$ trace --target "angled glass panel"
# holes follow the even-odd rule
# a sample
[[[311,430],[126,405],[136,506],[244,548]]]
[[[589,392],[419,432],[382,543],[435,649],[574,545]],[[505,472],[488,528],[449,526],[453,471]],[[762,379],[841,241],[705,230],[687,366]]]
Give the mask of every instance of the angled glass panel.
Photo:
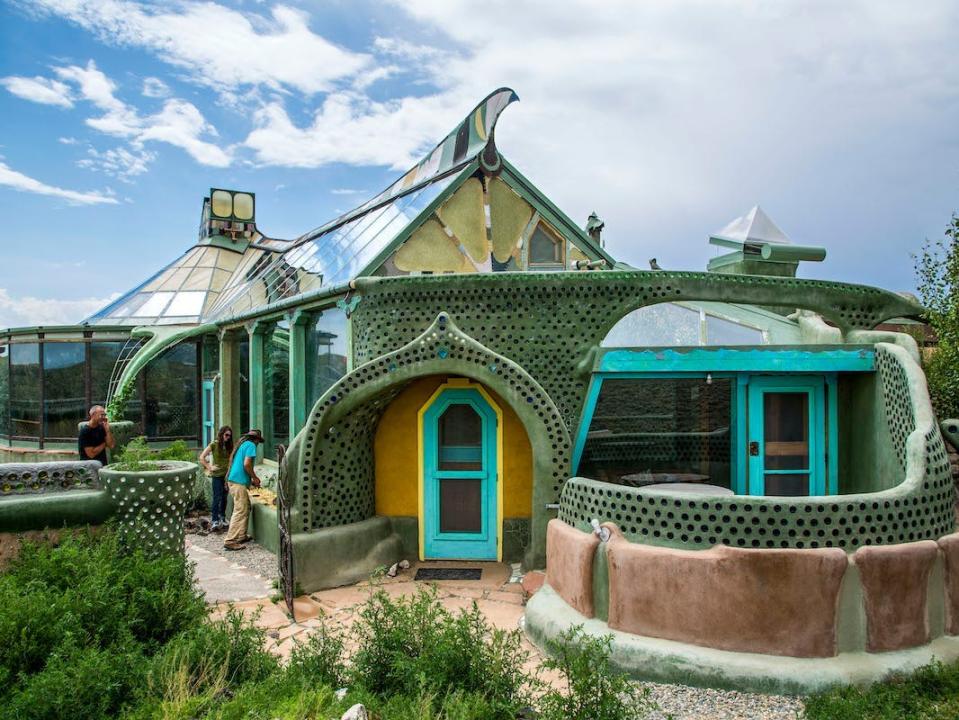
[[[183,291],[176,294],[163,313],[165,317],[184,316],[198,316],[202,309],[204,297],[206,293],[202,291]]]
[[[764,338],[761,330],[708,314],[706,314],[706,345],[756,345],[763,344]]]
[[[135,317],[156,317],[161,315],[175,294],[171,292],[155,292],[132,314]]]
[[[415,192],[398,198],[391,203],[368,212],[316,236],[304,236],[282,255],[262,259],[256,266],[233,274],[235,286],[228,289],[209,315],[211,319],[227,317],[267,304],[306,293],[321,287],[343,284],[354,278],[390,244],[456,177],[450,176],[436,181]]]
[[[699,311],[687,308],[671,303],[661,303],[640,308],[622,317],[609,332],[601,343],[602,347],[654,347],[677,346],[700,346],[700,331],[701,323]]]

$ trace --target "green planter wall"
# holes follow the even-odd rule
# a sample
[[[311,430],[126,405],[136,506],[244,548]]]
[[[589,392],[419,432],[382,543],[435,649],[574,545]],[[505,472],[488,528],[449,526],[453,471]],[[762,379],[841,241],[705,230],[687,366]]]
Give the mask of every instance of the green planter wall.
[[[100,470],[100,480],[117,506],[116,515],[121,536],[128,544],[141,548],[148,554],[167,552],[182,552],[184,541],[183,518],[193,495],[197,464],[183,461],[158,461],[154,464],[164,469],[128,471],[115,469],[111,464]]]

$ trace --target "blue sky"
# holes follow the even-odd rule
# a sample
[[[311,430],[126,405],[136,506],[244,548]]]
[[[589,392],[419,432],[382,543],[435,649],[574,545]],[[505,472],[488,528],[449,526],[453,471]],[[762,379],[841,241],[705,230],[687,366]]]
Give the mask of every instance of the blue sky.
[[[914,284],[910,252],[941,232],[959,201],[959,69],[954,50],[959,4],[878,2],[507,2],[192,2],[148,3],[131,0],[0,0],[0,208],[5,224],[0,280],[0,327],[77,321],[187,249],[195,237],[202,197],[212,185],[255,191],[260,230],[278,238],[297,236],[380,190],[448,132],[476,102],[497,86],[512,86],[522,99],[499,120],[497,139],[502,152],[576,221],[595,210],[606,220],[606,245],[613,255],[643,268],[652,256],[665,268],[702,269],[713,253],[705,237],[758,202],[796,243],[825,245],[827,262],[802,269],[802,274],[911,290]]]

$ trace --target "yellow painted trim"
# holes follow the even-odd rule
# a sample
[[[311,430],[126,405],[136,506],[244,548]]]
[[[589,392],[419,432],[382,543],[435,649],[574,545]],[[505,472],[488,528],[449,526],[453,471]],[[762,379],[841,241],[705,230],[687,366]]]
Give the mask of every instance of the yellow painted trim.
[[[497,444],[497,466],[496,470],[497,514],[495,525],[497,536],[497,561],[502,561],[504,488],[503,470],[504,466],[503,443],[503,431],[504,423],[502,409],[493,399],[483,386],[464,378],[451,378],[439,386],[417,413],[418,494],[418,516],[419,560],[425,560],[425,484],[424,469],[425,465],[424,428],[424,416],[431,406],[446,389],[461,389],[467,388],[477,390],[495,412],[497,424],[496,432]]]

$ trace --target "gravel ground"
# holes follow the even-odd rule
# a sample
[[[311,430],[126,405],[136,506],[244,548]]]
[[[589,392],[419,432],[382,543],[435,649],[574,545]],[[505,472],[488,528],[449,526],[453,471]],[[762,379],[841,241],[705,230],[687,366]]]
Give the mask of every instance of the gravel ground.
[[[658,704],[660,710],[650,715],[648,720],[665,720],[671,717],[677,720],[794,720],[801,717],[802,699],[793,697],[756,694],[698,688],[687,686],[650,683],[643,683],[650,691],[652,700]]]
[[[243,550],[230,552],[223,549],[223,540],[225,534],[210,533],[206,535],[194,534],[186,534],[186,541],[208,551],[222,555],[231,561],[249,569],[258,575],[269,580],[276,580],[279,576],[277,559],[276,555],[252,541],[246,544]]]

